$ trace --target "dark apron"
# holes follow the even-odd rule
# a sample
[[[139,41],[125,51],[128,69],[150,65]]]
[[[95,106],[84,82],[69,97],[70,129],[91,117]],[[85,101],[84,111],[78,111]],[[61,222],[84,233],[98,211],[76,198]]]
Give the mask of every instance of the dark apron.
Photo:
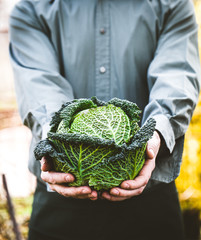
[[[151,189],[143,194],[121,202],[112,202],[105,200],[92,201],[90,200],[79,200],[71,198],[66,198],[56,193],[46,192],[46,186],[38,181],[34,198],[33,209],[30,223],[29,240],[91,240],[89,239],[98,240],[116,239],[129,240],[184,240],[181,212],[176,189],[174,182],[167,184],[161,183]]]

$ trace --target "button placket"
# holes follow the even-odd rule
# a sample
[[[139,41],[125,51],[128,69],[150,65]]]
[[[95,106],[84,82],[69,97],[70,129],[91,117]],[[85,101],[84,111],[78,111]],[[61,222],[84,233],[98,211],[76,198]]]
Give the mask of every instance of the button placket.
[[[97,5],[96,20],[96,45],[95,43],[96,48],[95,67],[96,65],[95,84],[95,92],[96,96],[102,100],[106,101],[110,99],[110,43],[109,28],[110,30],[109,21],[109,5],[108,1],[103,0]]]

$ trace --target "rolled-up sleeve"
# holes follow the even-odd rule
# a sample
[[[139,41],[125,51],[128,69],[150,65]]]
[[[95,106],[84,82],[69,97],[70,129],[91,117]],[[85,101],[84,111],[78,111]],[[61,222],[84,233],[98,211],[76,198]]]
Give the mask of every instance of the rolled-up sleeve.
[[[10,53],[12,64],[14,71],[14,75],[16,92],[20,115],[25,125],[27,125],[31,130],[36,141],[40,139],[42,135],[42,127],[47,128],[47,124],[50,120],[52,114],[59,109],[62,103],[73,99],[73,91],[68,81],[60,73],[60,66],[56,51],[51,41],[50,34],[47,29],[43,27],[38,19],[33,6],[32,1],[21,1],[14,8],[10,17]]]
[[[161,134],[170,153],[174,150],[176,139],[177,139],[184,135],[186,131],[192,116],[192,114],[198,100],[200,85],[199,79],[200,73],[200,69],[197,38],[197,31],[198,29],[195,18],[193,4],[187,0],[180,1],[172,1],[167,12],[167,13],[161,23],[161,28],[157,48],[152,62],[149,68],[147,77],[150,94],[149,102],[144,111],[143,122],[150,117],[154,117],[156,120],[156,128]]]

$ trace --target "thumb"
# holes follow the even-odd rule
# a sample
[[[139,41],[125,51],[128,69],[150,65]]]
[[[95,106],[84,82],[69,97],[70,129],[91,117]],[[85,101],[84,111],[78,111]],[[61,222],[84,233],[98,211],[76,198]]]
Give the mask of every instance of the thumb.
[[[146,152],[147,154],[147,158],[149,159],[153,159],[155,156],[154,152],[152,148],[147,148]]]
[[[147,158],[150,159],[156,158],[157,155],[160,147],[161,141],[160,137],[157,131],[154,131],[154,133],[151,139],[148,141],[146,150]]]
[[[52,164],[51,163],[47,158],[43,157],[40,161],[41,165],[41,170],[44,171],[48,171],[52,170]]]

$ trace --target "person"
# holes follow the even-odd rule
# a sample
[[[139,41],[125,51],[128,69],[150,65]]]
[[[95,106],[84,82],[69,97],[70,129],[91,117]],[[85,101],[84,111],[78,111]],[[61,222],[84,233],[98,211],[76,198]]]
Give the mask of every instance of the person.
[[[18,102],[19,110],[23,123],[31,129],[33,137],[30,149],[29,170],[37,176],[37,187],[34,197],[33,208],[29,228],[29,240],[98,239],[134,239],[141,240],[153,239],[184,240],[184,235],[181,212],[174,180],[179,174],[182,156],[184,137],[199,96],[199,76],[200,72],[197,39],[197,26],[192,2],[188,0],[143,0],[139,1],[125,0],[114,1],[110,0],[93,0],[77,1],[48,0],[40,1],[21,0],[14,8],[10,17],[10,54],[14,72],[16,93]],[[156,131],[147,146],[147,159],[143,168],[136,179],[124,181],[121,185],[99,195],[87,186],[77,187],[68,187],[65,183],[74,181],[74,176],[69,173],[59,173],[54,171],[49,160],[42,158],[41,163],[34,159],[33,150],[39,140],[46,138],[52,114],[59,109],[62,104],[76,98],[89,98],[96,95],[99,99],[106,101],[114,97],[125,99],[136,103],[142,111],[141,126],[152,116],[156,121]]]

